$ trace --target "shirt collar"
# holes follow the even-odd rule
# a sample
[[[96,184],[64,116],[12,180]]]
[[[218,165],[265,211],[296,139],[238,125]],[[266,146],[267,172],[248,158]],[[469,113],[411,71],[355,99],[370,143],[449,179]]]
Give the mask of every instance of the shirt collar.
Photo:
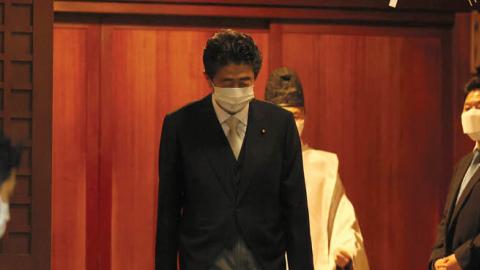
[[[232,115],[227,112],[220,107],[217,103],[212,96],[212,102],[215,112],[220,123],[223,124],[226,120],[232,116]],[[247,105],[240,111],[233,115],[235,117],[242,123],[247,126],[248,121],[249,103],[247,103]]]

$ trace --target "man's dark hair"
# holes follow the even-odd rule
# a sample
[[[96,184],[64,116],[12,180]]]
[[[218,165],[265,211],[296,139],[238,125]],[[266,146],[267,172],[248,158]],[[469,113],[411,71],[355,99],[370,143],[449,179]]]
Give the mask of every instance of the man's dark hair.
[[[465,96],[466,96],[472,91],[476,90],[480,90],[480,67],[479,65],[476,69],[477,72],[475,76],[471,78],[469,82],[466,85],[464,89]]]
[[[21,145],[14,145],[10,142],[12,141],[0,132],[0,186],[6,180],[10,177],[11,172],[13,168],[18,168],[20,163],[21,151]]]
[[[260,51],[252,38],[248,35],[229,29],[216,32],[213,37],[209,38],[204,49],[203,58],[204,68],[207,75],[212,79],[220,68],[230,64],[244,64],[252,66],[255,78],[256,78],[260,70],[262,62],[262,56]]]

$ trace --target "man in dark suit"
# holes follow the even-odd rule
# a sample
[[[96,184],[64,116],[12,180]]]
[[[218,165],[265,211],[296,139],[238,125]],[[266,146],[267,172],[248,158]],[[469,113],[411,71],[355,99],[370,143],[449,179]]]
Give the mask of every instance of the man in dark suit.
[[[164,120],[160,148],[159,167],[160,175],[156,251],[156,270],[177,270],[177,253],[181,270],[282,270],[286,268],[285,251],[288,255],[289,270],[312,270],[313,266],[305,186],[303,173],[301,145],[292,114],[274,105],[254,99],[253,85],[260,70],[262,60],[260,52],[250,36],[231,30],[222,30],[209,39],[204,50],[203,59],[206,77],[213,89],[213,93],[166,116]]]
[[[430,259],[430,269],[435,270],[480,270],[480,153],[480,79],[478,75],[467,84],[465,90],[467,95],[464,103],[464,107],[462,115],[462,124],[464,132],[476,143],[474,151],[465,156],[457,165],[454,171],[453,178],[450,186],[442,219],[439,227],[437,240],[432,252]]]

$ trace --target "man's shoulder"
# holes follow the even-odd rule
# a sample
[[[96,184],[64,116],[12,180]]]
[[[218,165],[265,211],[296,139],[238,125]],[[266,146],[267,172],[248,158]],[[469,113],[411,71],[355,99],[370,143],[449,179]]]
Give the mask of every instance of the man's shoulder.
[[[173,119],[180,119],[193,114],[197,114],[201,109],[206,107],[208,100],[211,96],[212,95],[207,96],[200,99],[189,103],[176,110],[171,112],[167,114],[168,118]]]
[[[256,99],[253,101],[255,105],[255,107],[264,112],[274,116],[287,117],[291,115],[292,115],[292,113],[284,109],[279,106],[269,102]]]

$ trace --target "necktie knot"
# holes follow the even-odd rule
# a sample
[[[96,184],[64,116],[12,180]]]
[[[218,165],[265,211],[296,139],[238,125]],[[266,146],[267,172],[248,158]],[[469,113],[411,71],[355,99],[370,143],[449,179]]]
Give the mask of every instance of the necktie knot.
[[[228,132],[237,132],[237,128],[239,121],[239,119],[234,116],[229,117],[226,121],[226,122],[228,126],[230,131]]]

